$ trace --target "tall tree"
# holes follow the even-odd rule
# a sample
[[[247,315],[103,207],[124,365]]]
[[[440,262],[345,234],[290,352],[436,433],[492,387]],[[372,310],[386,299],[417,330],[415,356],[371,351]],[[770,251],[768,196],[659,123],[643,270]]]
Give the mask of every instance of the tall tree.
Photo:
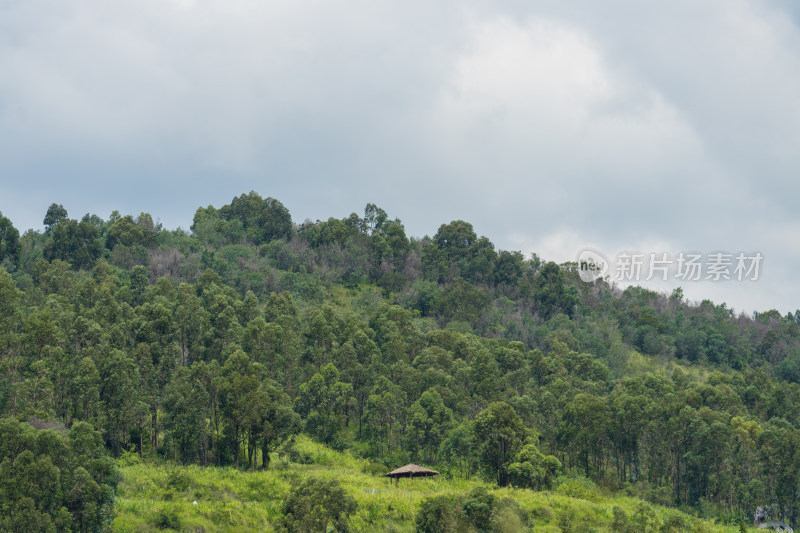
[[[505,402],[500,401],[491,404],[477,415],[473,424],[475,439],[483,465],[487,473],[496,479],[498,485],[503,486],[508,483],[508,465],[521,447],[528,432],[519,417],[511,406]]]
[[[0,212],[0,265],[6,260],[15,263],[17,259],[19,251],[19,231],[12,225],[11,221]]]
[[[45,229],[45,233],[49,234],[56,225],[61,222],[68,219],[68,211],[60,204],[52,203],[47,210],[43,222]]]

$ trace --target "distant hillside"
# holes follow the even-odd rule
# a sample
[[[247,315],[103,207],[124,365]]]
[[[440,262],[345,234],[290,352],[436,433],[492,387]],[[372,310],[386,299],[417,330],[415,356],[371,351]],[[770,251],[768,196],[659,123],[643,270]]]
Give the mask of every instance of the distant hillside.
[[[679,289],[667,296],[637,287],[620,290],[601,280],[591,284],[580,281],[574,264],[560,265],[500,249],[462,220],[441,225],[432,237],[408,238],[401,222],[370,203],[362,215],[296,224],[280,201],[250,192],[221,207],[199,208],[189,231],[162,229],[151,215],[71,218],[57,203],[44,214],[45,231],[20,234],[0,214],[0,414],[43,427],[93,426],[111,457],[133,452],[156,462],[225,466],[243,470],[274,469],[271,459],[301,433],[330,448],[388,468],[414,462],[436,468],[445,480],[544,491],[576,483],[666,506],[735,526],[750,519],[757,505],[771,505],[789,523],[798,520],[800,470],[800,312],[784,317],[774,310],[751,317],[735,315],[723,304],[688,305]],[[76,524],[81,520],[68,504],[45,504],[42,496],[29,495],[41,516]],[[20,451],[0,448],[9,476],[34,475],[16,465]],[[27,512],[18,497],[0,494],[0,506],[10,518]],[[543,495],[515,498],[528,514],[535,511]],[[114,491],[109,472],[90,471],[97,483]],[[49,448],[31,447],[32,456],[45,461]],[[41,494],[62,494],[48,484]]]

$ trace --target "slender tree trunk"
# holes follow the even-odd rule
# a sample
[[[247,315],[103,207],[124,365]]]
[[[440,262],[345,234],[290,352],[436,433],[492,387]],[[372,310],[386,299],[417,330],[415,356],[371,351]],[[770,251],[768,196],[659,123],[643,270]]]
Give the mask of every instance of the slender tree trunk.
[[[151,416],[152,424],[151,448],[156,452],[158,445],[158,432],[157,428],[158,420],[158,406],[157,402],[154,397],[152,408],[152,418]]]
[[[234,430],[235,452],[235,463],[237,470],[239,467],[240,442],[239,439],[239,428],[238,424],[234,424]]]
[[[265,437],[262,442],[262,469],[269,469],[270,460],[268,443]]]

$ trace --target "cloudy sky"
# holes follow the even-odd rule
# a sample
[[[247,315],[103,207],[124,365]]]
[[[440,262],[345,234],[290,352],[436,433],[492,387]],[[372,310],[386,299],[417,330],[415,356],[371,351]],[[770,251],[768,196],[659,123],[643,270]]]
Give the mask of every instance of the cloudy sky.
[[[463,218],[502,249],[518,250],[558,261],[572,260],[589,245],[612,257],[622,250],[666,253],[761,252],[764,257],[757,282],[680,282],[690,300],[711,298],[741,311],[800,308],[800,209],[800,10],[792,0],[677,0],[670,2],[523,1],[383,2],[378,1],[148,0],[113,2],[102,0],[0,0],[0,209],[19,229],[39,229],[48,204],[62,203],[71,215],[149,212],[169,228],[188,227],[199,205],[220,205],[250,189],[283,201],[296,221],[343,217],[372,201],[403,221],[410,235],[434,234],[441,223]]]

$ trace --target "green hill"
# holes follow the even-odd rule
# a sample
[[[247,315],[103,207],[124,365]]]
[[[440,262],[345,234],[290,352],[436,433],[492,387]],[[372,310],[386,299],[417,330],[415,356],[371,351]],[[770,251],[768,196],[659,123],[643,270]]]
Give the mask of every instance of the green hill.
[[[353,529],[417,527],[416,515],[439,514],[456,527],[485,529],[478,515],[514,517],[518,508],[502,498],[509,496],[536,527],[607,529],[617,516],[617,530],[670,527],[668,507],[736,528],[759,505],[770,505],[772,514],[795,524],[800,508],[800,313],[738,315],[724,304],[686,302],[680,290],[665,296],[636,286],[622,290],[603,281],[582,283],[573,264],[560,265],[500,249],[462,220],[441,225],[432,237],[408,238],[402,223],[370,203],[362,215],[296,224],[279,201],[250,192],[221,207],[199,208],[189,231],[163,229],[151,215],[71,218],[55,203],[45,215],[45,231],[19,234],[8,219],[0,220],[0,413],[7,421],[4,437],[21,446],[1,448],[0,465],[14,482],[14,491],[0,492],[4,529],[35,514],[43,531],[55,528],[151,527],[169,493],[162,522],[253,528],[285,524],[299,496],[335,488],[307,483],[290,499],[290,483],[317,471],[322,478],[339,480],[359,505],[349,522]],[[119,490],[114,472],[82,459],[61,464],[39,440],[63,439],[78,424],[95,429],[104,455],[125,460]],[[444,474],[408,490],[365,494],[379,479],[370,474],[413,462],[430,466]],[[80,465],[98,488],[91,496],[71,499],[73,474]],[[206,496],[188,508],[186,482],[207,496],[219,488],[218,503]],[[49,461],[59,471],[59,483],[35,470]],[[86,501],[93,501],[91,526],[83,527]],[[684,516],[672,529],[692,527]],[[424,500],[442,491],[453,498]],[[133,466],[133,454],[146,460]]]
[[[230,468],[167,465],[160,461],[141,461],[135,456],[127,456],[120,461],[123,477],[116,503],[115,531],[134,532],[160,528],[189,531],[269,531],[281,513],[281,505],[295,483],[310,477],[337,481],[357,500],[358,508],[348,522],[353,531],[415,531],[414,518],[422,502],[429,497],[463,495],[483,486],[497,498],[512,498],[529,516],[529,530],[536,532],[561,532],[567,518],[573,531],[613,531],[615,508],[629,516],[628,524],[633,527],[650,527],[652,531],[735,532],[739,528],[719,526],[662,506],[652,505],[635,498],[611,494],[583,480],[565,478],[556,490],[538,492],[525,489],[501,488],[475,480],[447,479],[443,476],[400,481],[399,488],[382,475],[386,469],[376,469],[375,465],[346,453],[336,452],[301,435],[294,441],[293,452],[302,462],[292,462],[288,457],[275,457],[273,469],[245,472]],[[520,522],[509,520],[497,524],[499,531],[515,531]]]

